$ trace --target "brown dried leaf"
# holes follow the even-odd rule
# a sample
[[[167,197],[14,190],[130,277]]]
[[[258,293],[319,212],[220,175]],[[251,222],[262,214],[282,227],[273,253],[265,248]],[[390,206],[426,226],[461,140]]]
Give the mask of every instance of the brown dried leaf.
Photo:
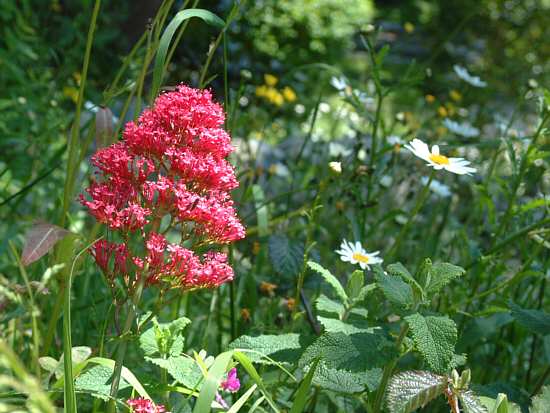
[[[25,239],[25,243],[21,259],[22,264],[26,266],[34,262],[50,251],[55,244],[69,234],[71,232],[55,225],[44,222],[36,222],[32,228],[27,233]]]

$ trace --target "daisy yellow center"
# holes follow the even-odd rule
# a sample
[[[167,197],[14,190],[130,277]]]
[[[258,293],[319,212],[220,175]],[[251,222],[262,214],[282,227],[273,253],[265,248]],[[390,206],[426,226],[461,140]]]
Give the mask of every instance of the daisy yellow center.
[[[437,154],[430,154],[429,157],[430,160],[435,163],[441,165],[449,165],[449,158],[443,155]]]
[[[352,256],[353,259],[359,262],[365,263],[365,264],[369,262],[369,257],[360,253],[354,253]]]

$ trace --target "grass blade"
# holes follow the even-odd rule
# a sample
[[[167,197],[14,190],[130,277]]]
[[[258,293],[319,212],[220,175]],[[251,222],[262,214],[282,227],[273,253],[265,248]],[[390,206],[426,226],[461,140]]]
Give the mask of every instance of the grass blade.
[[[233,357],[234,351],[231,350],[220,354],[216,358],[207,373],[204,384],[202,386],[193,413],[207,413],[211,411],[211,406],[217,392],[221,380],[227,369],[229,363]]]
[[[290,413],[299,413],[303,412],[307,401],[307,397],[311,386],[312,380],[318,364],[320,359],[317,359],[312,365],[309,370],[307,374],[300,385],[297,391],[293,404],[291,408]]]
[[[223,28],[225,24],[223,20],[214,14],[207,10],[201,9],[188,9],[179,12],[176,14],[165,30],[160,40],[158,50],[156,55],[153,76],[151,100],[154,100],[160,88],[164,72],[164,68],[166,64],[166,58],[171,41],[179,27],[183,22],[193,17],[198,17],[208,24],[218,28]]]

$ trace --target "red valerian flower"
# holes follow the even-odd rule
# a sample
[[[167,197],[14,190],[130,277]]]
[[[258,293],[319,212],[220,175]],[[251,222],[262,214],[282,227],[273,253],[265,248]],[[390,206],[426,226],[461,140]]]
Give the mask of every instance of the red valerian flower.
[[[172,287],[187,289],[215,287],[233,278],[233,271],[223,253],[210,250],[199,256],[194,252],[198,249],[211,248],[216,244],[227,244],[244,238],[245,230],[237,216],[229,192],[238,186],[233,167],[226,158],[233,150],[230,136],[223,128],[225,117],[222,107],[213,101],[211,92],[180,85],[176,91],[162,94],[156,100],[152,108],[145,110],[136,122],[128,122],[121,141],[97,151],[90,160],[97,169],[86,192],[88,196],[80,195],[81,202],[98,221],[117,234],[122,243],[99,241],[92,247],[92,254],[101,270],[110,277],[120,275],[135,283],[136,277],[145,276],[148,284],[166,283]],[[163,234],[170,234],[170,240],[179,239],[177,243],[169,243]]]
[[[127,404],[131,407],[131,411],[134,413],[162,413],[166,412],[164,405],[155,405],[150,399],[146,399],[141,397],[138,398],[132,399],[127,400]]]

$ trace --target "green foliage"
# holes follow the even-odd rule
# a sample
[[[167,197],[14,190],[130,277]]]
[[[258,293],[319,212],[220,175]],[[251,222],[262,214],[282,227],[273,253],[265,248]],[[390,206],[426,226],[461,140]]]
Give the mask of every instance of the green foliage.
[[[532,400],[532,405],[530,409],[530,413],[543,413],[547,410],[550,405],[550,386],[544,386],[539,394],[535,396]]]
[[[303,367],[307,366],[319,359],[319,364],[312,383],[327,389],[339,392],[353,393],[362,391],[366,388],[373,390],[377,387],[381,374],[381,367],[393,357],[394,353],[391,343],[382,334],[375,332],[364,332],[353,334],[336,333],[326,332],[305,350],[298,364]]]
[[[435,372],[444,373],[449,369],[454,353],[454,349],[457,338],[457,328],[453,320],[444,316],[424,316],[418,313],[405,317],[411,331],[415,346],[422,355],[428,364]]]
[[[310,261],[307,264],[309,268],[317,273],[323,277],[323,278],[333,289],[342,303],[348,303],[348,296],[342,285],[338,279],[329,271],[317,263]]]
[[[268,364],[277,363],[284,363],[293,364],[299,359],[304,347],[304,340],[299,334],[282,334],[280,335],[261,335],[256,337],[242,336],[237,339],[230,344],[230,348],[242,351],[250,350],[246,352],[252,362]]]
[[[299,272],[303,259],[304,252],[303,245],[298,242],[293,241],[282,235],[273,235],[269,237],[269,255],[274,269],[280,274],[288,277],[296,275]]]
[[[378,288],[382,291],[384,295],[391,303],[395,304],[399,307],[407,308],[412,306],[414,302],[413,292],[411,286],[405,282],[398,276],[384,274],[382,270],[378,268],[375,272],[376,281]]]
[[[446,377],[437,375],[426,371],[406,371],[393,376],[388,386],[387,401],[387,407],[390,412],[401,413],[407,413],[426,406],[431,401],[442,394],[447,386],[447,381]]]
[[[532,310],[524,309],[520,307],[513,303],[510,303],[510,308],[512,311],[511,313],[515,320],[524,327],[534,333],[545,335],[550,334],[550,313],[538,310]]]

